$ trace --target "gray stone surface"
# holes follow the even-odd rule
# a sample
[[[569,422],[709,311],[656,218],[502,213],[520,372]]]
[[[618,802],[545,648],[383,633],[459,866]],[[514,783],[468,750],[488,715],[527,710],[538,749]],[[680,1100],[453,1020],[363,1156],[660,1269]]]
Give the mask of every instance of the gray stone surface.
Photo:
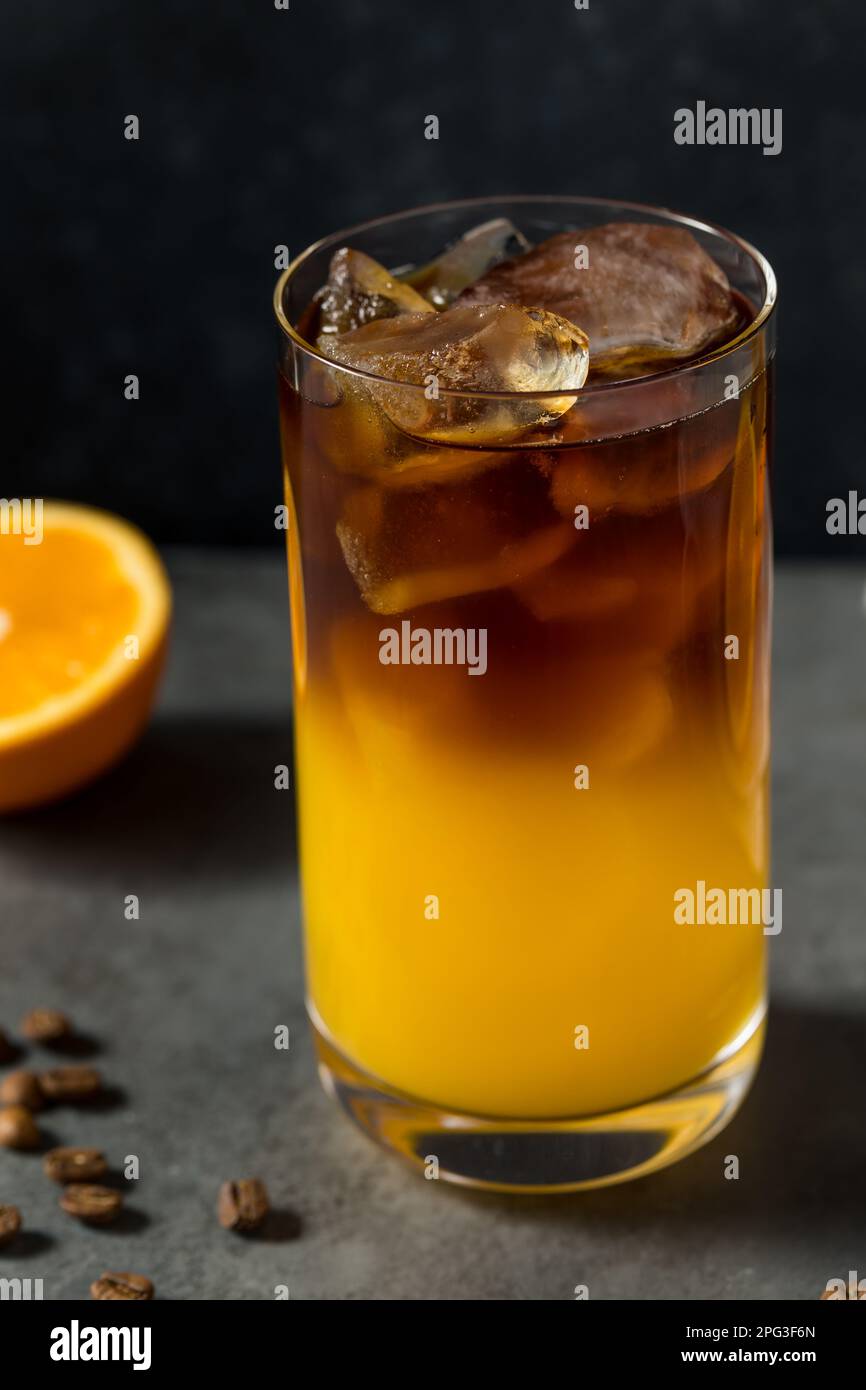
[[[290,759],[288,618],[284,568],[278,557],[186,552],[170,556],[177,601],[176,637],[158,717],[134,754],[99,784],[61,806],[0,823],[0,1023],[13,1029],[24,1009],[41,1001],[65,1008],[101,1045],[98,1062],[121,1093],[115,1105],[95,1112],[54,1111],[44,1121],[57,1141],[99,1144],[116,1164],[137,1153],[142,1171],[122,1226],[98,1232],[81,1228],[62,1214],[37,1157],[0,1152],[0,1199],[21,1205],[30,1236],[0,1255],[0,1275],[43,1277],[46,1299],[86,1298],[89,1281],[108,1267],[150,1273],[162,1297],[174,1299],[272,1299],[276,1284],[288,1284],[293,1299],[569,1299],[576,1283],[588,1283],[592,1298],[815,1298],[831,1275],[866,1269],[864,1094],[866,939],[863,928],[866,785],[866,635],[861,568],[783,568],[777,586],[775,698],[775,882],[784,889],[784,931],[772,944],[774,987],[768,1053],[746,1107],[717,1141],[673,1169],[630,1185],[572,1197],[522,1198],[477,1195],[421,1180],[354,1131],[319,1090],[304,1024],[291,796],[273,789],[273,766]],[[268,1239],[244,1240],[222,1232],[213,1216],[216,1191],[223,1176],[261,1174],[278,1208],[300,1212],[305,1228],[297,1240],[279,1220]],[[271,1030],[281,1022],[292,1028],[291,1053],[274,1051]],[[723,1155],[740,1155],[741,1180],[722,1180]],[[124,896],[140,895],[141,921],[124,920]]]

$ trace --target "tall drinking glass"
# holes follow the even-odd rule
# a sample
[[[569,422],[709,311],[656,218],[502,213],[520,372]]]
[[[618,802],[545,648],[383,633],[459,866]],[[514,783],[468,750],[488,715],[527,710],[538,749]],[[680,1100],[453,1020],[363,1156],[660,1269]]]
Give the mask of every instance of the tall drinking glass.
[[[335,234],[304,252],[281,277],[274,297],[280,332],[280,412],[288,507],[300,848],[309,1010],[325,1087],[365,1131],[435,1176],[508,1190],[577,1189],[640,1176],[684,1156],[720,1130],[742,1101],[758,1063],[763,1038],[768,857],[768,705],[771,560],[768,455],[775,280],[766,259],[742,240],[716,227],[645,206],[585,199],[475,200],[422,209]],[[694,362],[627,380],[600,380],[548,411],[550,394],[454,392],[387,381],[328,361],[305,336],[309,305],[337,248],[348,244],[394,270],[422,265],[469,228],[494,217],[509,217],[531,240],[620,220],[686,228],[725,271],[744,313],[735,337]]]

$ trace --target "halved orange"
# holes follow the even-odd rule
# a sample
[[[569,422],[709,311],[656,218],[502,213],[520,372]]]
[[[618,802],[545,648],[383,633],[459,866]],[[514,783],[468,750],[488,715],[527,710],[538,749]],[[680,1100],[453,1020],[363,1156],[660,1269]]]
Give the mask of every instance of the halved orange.
[[[54,502],[36,503],[0,503],[0,811],[18,810],[58,798],[95,777],[120,757],[140,733],[150,712],[166,649],[171,606],[169,583],[159,556],[142,532],[115,516],[83,506]]]

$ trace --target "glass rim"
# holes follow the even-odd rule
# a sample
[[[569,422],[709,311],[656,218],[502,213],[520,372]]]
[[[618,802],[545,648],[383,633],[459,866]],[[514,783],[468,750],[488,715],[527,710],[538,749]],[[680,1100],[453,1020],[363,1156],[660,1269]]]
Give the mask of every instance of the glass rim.
[[[331,369],[366,381],[411,392],[427,390],[423,383],[404,382],[333,361],[305,339],[288,319],[283,306],[284,290],[296,273],[314,254],[330,246],[349,244],[352,237],[391,223],[401,223],[417,216],[510,203],[605,207],[652,215],[698,230],[737,246],[759,268],[765,287],[764,299],[753,319],[738,334],[700,357],[658,371],[620,380],[604,380],[583,386],[576,391],[560,389],[534,392],[492,391],[439,387],[438,397],[491,400],[504,399],[542,400],[574,395],[582,398],[668,381],[705,368],[741,349],[764,329],[774,312],[777,300],[777,280],[769,260],[750,242],[720,225],[662,206],[624,200],[582,195],[525,194],[521,195],[490,195],[425,204],[365,221],[320,238],[296,256],[280,275],[273,292],[273,309],[282,334],[309,358]]]

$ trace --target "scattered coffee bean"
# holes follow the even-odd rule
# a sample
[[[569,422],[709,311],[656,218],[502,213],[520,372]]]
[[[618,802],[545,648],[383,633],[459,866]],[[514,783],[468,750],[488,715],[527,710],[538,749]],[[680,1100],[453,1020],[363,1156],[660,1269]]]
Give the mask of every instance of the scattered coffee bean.
[[[242,1232],[254,1230],[261,1226],[269,1210],[269,1200],[265,1186],[258,1178],[226,1181],[220,1189],[218,1201],[218,1216],[220,1223],[224,1228]]]
[[[0,1065],[13,1061],[18,1056],[18,1050],[10,1040],[3,1030],[0,1028]]]
[[[15,1207],[10,1205],[0,1205],[0,1247],[7,1245],[16,1237],[21,1227],[21,1219],[19,1210]]]
[[[39,1084],[44,1095],[52,1102],[71,1104],[85,1102],[94,1098],[102,1090],[102,1077],[97,1069],[85,1065],[69,1065],[51,1069],[39,1074]]]
[[[45,1008],[37,1008],[30,1011],[23,1019],[20,1026],[25,1037],[38,1042],[53,1043],[69,1037],[72,1032],[72,1026],[67,1016],[57,1010]]]
[[[90,1286],[91,1297],[96,1300],[152,1300],[154,1296],[154,1284],[144,1276],[129,1272],[106,1272]]]
[[[114,1221],[120,1213],[123,1203],[122,1195],[114,1189],[94,1184],[74,1183],[65,1188],[59,1203],[62,1209],[68,1214],[89,1224],[98,1225],[106,1225]]]
[[[0,1103],[22,1105],[32,1111],[37,1111],[43,1108],[45,1100],[38,1076],[33,1072],[26,1070],[17,1070],[7,1074],[0,1083]]]
[[[79,1182],[92,1182],[104,1176],[108,1170],[108,1165],[104,1156],[98,1149],[92,1148],[59,1147],[51,1150],[45,1155],[43,1162],[43,1170],[49,1178],[64,1185]]]
[[[8,1148],[25,1150],[38,1147],[41,1141],[41,1136],[30,1110],[21,1104],[12,1104],[0,1109],[0,1145]]]

